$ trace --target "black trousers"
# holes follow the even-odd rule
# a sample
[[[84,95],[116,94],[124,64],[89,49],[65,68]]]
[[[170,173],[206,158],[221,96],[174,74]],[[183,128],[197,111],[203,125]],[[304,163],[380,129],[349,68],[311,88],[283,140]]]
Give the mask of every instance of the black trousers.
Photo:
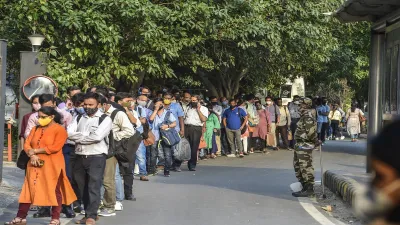
[[[293,136],[292,140],[289,141],[289,143],[290,147],[294,149],[296,142],[294,136],[297,129],[297,124],[299,120],[299,118],[292,118],[290,126],[290,129],[292,133],[292,138]]]
[[[322,126],[320,135],[319,139],[323,142],[325,142],[326,137],[326,133],[329,127],[329,123],[328,122],[324,123],[326,122],[322,123]]]
[[[119,163],[119,165],[120,173],[123,179],[124,187],[124,191],[125,197],[132,196],[133,194],[133,184],[134,176],[133,172],[134,168],[134,164],[133,163],[129,163],[123,164]]]
[[[83,201],[85,212],[85,217],[88,218],[96,219],[97,215],[97,211],[100,205],[101,195],[100,191],[102,183],[103,183],[104,171],[106,163],[106,157],[103,153],[102,155],[85,156],[77,155],[76,154],[76,158],[73,173],[73,178],[77,185],[80,195],[83,196]]]
[[[341,136],[339,130],[339,125],[340,121],[338,120],[331,120],[332,134],[334,138],[340,137]]]
[[[287,149],[289,144],[288,139],[288,126],[287,125],[283,126],[277,126],[276,129],[276,139],[279,146],[279,135],[280,135],[282,140],[283,146],[283,148]]]
[[[226,129],[225,128],[221,128],[221,138],[220,136],[221,144],[221,151],[222,155],[226,155],[230,153],[230,149],[227,139]]]
[[[188,163],[188,168],[191,169],[196,167],[197,163],[197,157],[200,141],[202,134],[202,128],[201,126],[197,126],[185,125],[185,136],[188,140],[190,144],[191,150],[191,158]]]
[[[164,175],[169,175],[170,173],[170,171],[173,167],[173,155],[172,146],[167,145],[162,141],[160,141],[159,148],[160,146],[160,150],[159,152],[163,154],[164,162]]]

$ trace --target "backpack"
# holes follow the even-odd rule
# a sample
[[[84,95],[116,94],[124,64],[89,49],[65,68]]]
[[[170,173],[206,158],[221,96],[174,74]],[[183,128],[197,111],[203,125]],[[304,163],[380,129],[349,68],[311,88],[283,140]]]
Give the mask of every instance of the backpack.
[[[178,133],[175,129],[176,128],[170,128],[166,130],[164,130],[160,129],[160,133],[161,139],[164,143],[165,144],[169,146],[173,146],[177,144],[178,144],[181,139]],[[169,111],[167,111],[167,112],[164,119],[163,124],[169,124],[168,120],[170,116],[171,112]]]
[[[115,143],[113,136],[113,132],[111,128],[109,135],[108,136],[108,143],[106,138],[105,137],[105,141],[108,146],[108,148],[107,159],[112,157],[115,156]],[[107,116],[106,114],[102,114],[100,118],[99,117],[99,121],[98,125],[100,125],[104,120]],[[117,109],[113,111],[110,117],[111,117],[112,122],[113,121],[116,115],[120,110],[117,110]],[[82,115],[78,115],[77,120],[78,125],[80,120],[81,119]]]

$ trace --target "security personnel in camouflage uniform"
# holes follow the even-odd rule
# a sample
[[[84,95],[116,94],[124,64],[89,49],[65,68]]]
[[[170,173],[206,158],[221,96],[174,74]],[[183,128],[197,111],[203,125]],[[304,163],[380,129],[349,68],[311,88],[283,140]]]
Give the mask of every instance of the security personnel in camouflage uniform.
[[[314,193],[313,185],[314,187],[314,169],[312,163],[312,153],[313,149],[319,145],[317,131],[316,110],[312,108],[312,99],[306,98],[300,98],[300,112],[301,116],[299,121],[296,126],[298,126],[294,135],[296,142],[294,154],[294,168],[297,179],[300,181],[303,187],[302,191],[291,193],[295,197],[305,197],[312,196]]]

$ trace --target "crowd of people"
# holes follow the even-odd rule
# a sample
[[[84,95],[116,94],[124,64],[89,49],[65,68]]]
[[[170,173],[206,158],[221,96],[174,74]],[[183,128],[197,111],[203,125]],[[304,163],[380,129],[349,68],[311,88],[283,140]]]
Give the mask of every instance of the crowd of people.
[[[314,176],[311,153],[319,144],[325,142],[326,137],[337,140],[343,137],[339,128],[347,120],[347,130],[354,142],[360,132],[360,123],[363,117],[363,112],[354,105],[345,114],[338,104],[328,105],[326,98],[307,98],[296,96],[286,107],[280,98],[265,97],[265,106],[258,98],[251,94],[230,99],[213,96],[206,98],[177,90],[158,92],[154,94],[146,87],[141,87],[137,95],[123,92],[115,93],[103,86],[96,86],[83,93],[79,87],[69,87],[67,101],[61,101],[51,94],[45,94],[31,97],[32,112],[23,117],[20,136],[23,148],[30,159],[26,167],[26,176],[19,201],[20,205],[17,217],[6,224],[26,224],[27,212],[39,206],[33,217],[51,217],[51,225],[60,225],[60,214],[64,213],[69,219],[80,213],[85,216],[75,223],[80,224],[95,224],[99,217],[115,216],[117,211],[123,210],[123,200],[135,201],[132,188],[135,170],[141,182],[146,181],[161,171],[165,177],[169,177],[172,171],[180,173],[183,162],[175,157],[176,144],[174,134],[186,139],[190,146],[190,158],[187,162],[187,169],[194,172],[199,160],[213,159],[222,156],[242,158],[258,150],[268,154],[270,150],[286,149],[290,151],[294,150],[294,165],[297,177],[303,186],[303,190],[292,194],[297,197],[305,197],[313,193]]]

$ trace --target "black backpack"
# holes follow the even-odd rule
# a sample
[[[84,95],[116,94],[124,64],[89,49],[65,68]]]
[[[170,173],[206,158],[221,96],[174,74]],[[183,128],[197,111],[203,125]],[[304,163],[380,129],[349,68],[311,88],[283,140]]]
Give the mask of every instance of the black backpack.
[[[108,145],[108,148],[107,159],[112,157],[115,156],[116,152],[115,142],[114,140],[113,133],[112,128],[108,136],[108,143],[106,139],[105,140]],[[100,118],[99,117],[99,121],[98,125],[100,125],[104,120],[107,116],[106,114],[102,114]],[[113,111],[110,117],[111,117],[112,122],[113,121],[116,115],[120,110],[117,110],[117,109]],[[78,115],[77,120],[78,125],[80,120],[82,116],[82,115]]]

